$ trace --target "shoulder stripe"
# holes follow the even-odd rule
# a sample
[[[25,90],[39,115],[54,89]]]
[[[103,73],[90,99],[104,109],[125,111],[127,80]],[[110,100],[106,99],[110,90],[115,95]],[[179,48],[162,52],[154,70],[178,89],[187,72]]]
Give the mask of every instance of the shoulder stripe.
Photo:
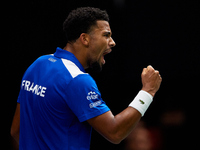
[[[61,58],[63,59],[61,59],[63,63],[73,78],[74,78],[79,75],[82,74],[87,74],[83,72],[71,61],[66,59]]]

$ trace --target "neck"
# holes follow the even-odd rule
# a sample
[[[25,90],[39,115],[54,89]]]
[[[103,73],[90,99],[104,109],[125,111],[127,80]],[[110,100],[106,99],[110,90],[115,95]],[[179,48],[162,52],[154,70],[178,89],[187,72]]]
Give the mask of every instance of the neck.
[[[85,51],[84,47],[79,46],[79,43],[78,45],[75,41],[74,43],[67,43],[65,47],[63,49],[72,53],[73,53],[78,60],[80,62],[84,69],[88,68],[87,60],[86,49]]]

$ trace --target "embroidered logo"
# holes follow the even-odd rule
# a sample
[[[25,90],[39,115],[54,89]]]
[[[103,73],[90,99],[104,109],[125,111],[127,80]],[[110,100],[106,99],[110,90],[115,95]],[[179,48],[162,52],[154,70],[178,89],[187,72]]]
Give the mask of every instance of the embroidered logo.
[[[56,62],[57,60],[51,57],[48,59],[48,60],[52,62]]]
[[[145,104],[145,102],[139,99],[139,100],[141,104]]]
[[[94,100],[98,98],[98,94],[95,93],[97,92],[94,92],[90,91],[87,96],[87,98],[86,96],[87,100]]]
[[[96,107],[102,104],[102,101],[100,100],[93,103],[90,103],[89,106],[91,108]]]

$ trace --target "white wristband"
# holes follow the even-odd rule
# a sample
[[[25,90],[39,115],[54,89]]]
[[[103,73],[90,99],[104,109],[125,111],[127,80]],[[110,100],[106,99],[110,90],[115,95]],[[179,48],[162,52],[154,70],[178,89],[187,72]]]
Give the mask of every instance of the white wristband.
[[[134,99],[134,100],[128,105],[136,109],[140,112],[143,117],[144,115],[144,114],[153,100],[153,96],[147,92],[142,90],[141,90]]]

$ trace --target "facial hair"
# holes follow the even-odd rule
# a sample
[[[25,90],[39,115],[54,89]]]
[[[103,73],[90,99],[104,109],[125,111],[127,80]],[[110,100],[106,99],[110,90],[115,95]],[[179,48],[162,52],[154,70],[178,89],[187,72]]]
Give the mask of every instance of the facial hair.
[[[97,62],[95,62],[90,65],[90,66],[87,70],[87,72],[92,73],[100,73],[102,70],[102,66]]]

